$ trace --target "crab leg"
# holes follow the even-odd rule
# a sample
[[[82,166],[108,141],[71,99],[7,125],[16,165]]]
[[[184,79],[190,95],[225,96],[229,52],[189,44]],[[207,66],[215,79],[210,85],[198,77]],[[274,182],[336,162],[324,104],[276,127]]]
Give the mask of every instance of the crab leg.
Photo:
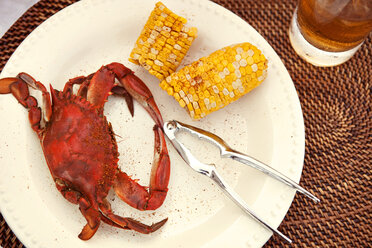
[[[154,98],[152,94],[148,88],[141,79],[134,75],[133,71],[123,65],[119,63],[112,63],[105,66],[114,73],[116,77],[125,89],[137,102],[141,104],[150,115],[157,125],[163,127],[163,121],[159,110],[155,102]]]
[[[93,73],[89,75],[85,77],[86,76],[81,76],[71,79],[66,83],[64,88],[63,93],[68,93],[73,94],[73,86],[76,84],[81,85],[78,90],[77,94],[75,94],[84,98],[87,98],[87,93],[88,87],[93,76],[95,74]]]
[[[87,223],[82,230],[78,237],[83,240],[88,240],[95,234],[98,229],[100,224],[101,216],[100,212],[92,207],[90,203],[85,199],[82,197],[78,199],[79,207],[79,208],[81,212],[86,219]]]
[[[70,80],[65,84],[63,91],[64,94],[70,93],[71,95],[73,92],[73,87],[75,84],[79,84],[79,85],[86,81],[86,77],[84,76],[78,76],[80,77],[76,77],[72,79],[68,79]]]
[[[113,226],[118,227],[117,224],[121,228],[126,229],[130,229],[144,234],[148,234],[154,232],[164,225],[167,220],[168,219],[165,219],[159,222],[149,225],[144,224],[131,218],[126,218],[116,215],[111,212],[108,212],[104,214],[106,214],[108,219],[112,221],[114,223]],[[105,222],[109,224],[111,223]]]
[[[141,233],[148,234],[154,232],[164,225],[167,220],[167,218],[160,221],[151,225],[147,225],[135,220],[131,218],[127,218],[116,215],[112,212],[110,204],[105,200],[102,205],[101,203],[100,206],[100,210],[102,211],[101,220],[110,225],[124,229],[130,229]]]
[[[161,206],[166,196],[168,190],[167,188],[169,180],[170,170],[170,163],[163,131],[159,126],[154,126],[155,140],[154,159],[150,179],[149,191],[134,180],[133,180],[124,172],[120,171],[118,172],[113,186],[116,193],[121,199],[131,206],[140,210],[154,210]]]
[[[28,109],[29,113],[29,120],[33,130],[39,134],[41,131],[40,127],[41,115],[41,109],[37,106],[37,102],[35,98],[29,94],[28,85],[38,90],[42,91],[42,94],[44,106],[44,117],[47,121],[50,119],[52,111],[50,99],[49,94],[46,89],[44,85],[34,79],[29,75],[25,73],[21,73],[15,78],[8,78],[0,79],[0,94],[5,94],[12,93],[14,97],[18,100],[18,102]]]

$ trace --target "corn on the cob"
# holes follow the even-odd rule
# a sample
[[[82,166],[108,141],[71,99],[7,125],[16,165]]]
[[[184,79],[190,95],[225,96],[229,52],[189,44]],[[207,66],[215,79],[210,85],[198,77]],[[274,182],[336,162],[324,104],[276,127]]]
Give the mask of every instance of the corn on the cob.
[[[256,87],[264,80],[267,74],[267,60],[260,50],[248,42],[230,46],[214,52],[208,56],[200,59],[172,74],[160,83],[160,87],[166,91],[178,101],[181,107],[185,108],[193,119],[198,119],[202,118],[208,114],[221,108],[236,100]]]
[[[130,55],[129,61],[142,66],[159,79],[163,79],[175,71],[181,62],[192,43],[196,37],[197,33],[197,28],[189,28],[185,26],[187,21],[186,19],[171,12],[165,5],[159,2],[156,5],[136,42],[135,46]]]

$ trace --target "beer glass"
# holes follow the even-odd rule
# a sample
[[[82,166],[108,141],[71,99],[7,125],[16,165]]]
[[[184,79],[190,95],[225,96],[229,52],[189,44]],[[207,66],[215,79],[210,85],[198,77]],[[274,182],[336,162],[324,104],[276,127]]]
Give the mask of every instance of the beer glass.
[[[372,0],[299,0],[298,4],[293,16],[289,30],[289,35],[292,46],[299,56],[314,65],[321,66],[332,66],[340,64],[351,58],[361,45],[372,30]]]

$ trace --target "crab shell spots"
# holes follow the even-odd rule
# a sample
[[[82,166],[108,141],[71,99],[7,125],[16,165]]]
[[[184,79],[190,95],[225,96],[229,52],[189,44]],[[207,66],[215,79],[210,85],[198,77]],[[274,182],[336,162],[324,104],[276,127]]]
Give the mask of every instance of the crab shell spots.
[[[41,141],[43,149],[48,165],[53,177],[63,181],[66,185],[88,197],[93,205],[101,202],[106,196],[113,183],[116,171],[118,158],[117,146],[111,127],[105,118],[99,115],[97,110],[86,100],[77,96],[55,91],[52,93],[53,97],[53,113],[51,121],[47,124],[45,132]]]

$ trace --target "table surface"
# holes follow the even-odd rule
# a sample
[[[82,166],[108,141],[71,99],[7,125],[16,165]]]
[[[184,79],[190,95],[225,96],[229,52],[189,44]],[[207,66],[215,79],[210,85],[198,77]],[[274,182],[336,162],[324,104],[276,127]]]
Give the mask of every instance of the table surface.
[[[282,59],[292,78],[299,96],[304,116],[306,139],[305,159],[301,185],[312,190],[321,200],[320,204],[314,204],[301,196],[296,196],[289,211],[279,228],[282,232],[290,235],[294,242],[291,246],[284,243],[277,237],[271,238],[265,247],[369,247],[372,243],[372,227],[371,142],[372,132],[371,127],[372,113],[371,109],[372,53],[371,34],[361,48],[351,60],[340,66],[325,68],[315,67],[305,62],[296,55],[289,43],[287,32],[291,17],[297,1],[293,0],[264,1],[250,0],[214,0],[219,4],[234,12],[254,27],[270,44]],[[63,8],[75,2],[74,0],[0,0],[0,71],[15,49],[30,32],[46,19]],[[0,214],[0,243],[4,248],[13,247],[23,247]],[[6,32],[16,19],[35,2],[39,2],[31,8]]]
[[[33,5],[39,1],[40,0],[1,0],[0,3],[0,38],[4,35],[7,30],[14,24],[17,19]]]

